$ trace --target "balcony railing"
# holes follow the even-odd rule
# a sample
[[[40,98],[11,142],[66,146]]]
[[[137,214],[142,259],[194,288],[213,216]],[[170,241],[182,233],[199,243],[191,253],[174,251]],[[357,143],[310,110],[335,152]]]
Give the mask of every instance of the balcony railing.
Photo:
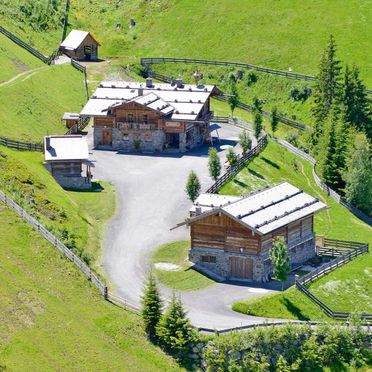
[[[118,122],[115,127],[121,130],[155,130],[157,129],[157,125],[156,124],[146,123],[142,123],[132,122],[134,123],[126,122]]]

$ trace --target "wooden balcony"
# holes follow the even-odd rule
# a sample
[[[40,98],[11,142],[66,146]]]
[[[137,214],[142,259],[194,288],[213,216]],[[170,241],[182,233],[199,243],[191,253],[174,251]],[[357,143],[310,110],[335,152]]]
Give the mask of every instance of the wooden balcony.
[[[149,123],[145,123],[131,122],[133,123],[127,122],[119,122],[116,124],[116,128],[117,128],[120,130],[156,130],[157,128],[157,124]]]

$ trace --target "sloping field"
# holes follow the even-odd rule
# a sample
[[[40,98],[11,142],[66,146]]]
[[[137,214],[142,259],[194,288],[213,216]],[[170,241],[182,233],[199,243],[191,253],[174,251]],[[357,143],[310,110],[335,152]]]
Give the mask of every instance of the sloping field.
[[[80,112],[86,99],[83,82],[83,75],[78,71],[69,65],[57,65],[55,66],[42,66],[41,68],[26,76],[21,76],[9,84],[0,86],[0,136],[7,137],[24,141],[42,142],[44,135],[65,133],[66,129],[62,124],[61,119],[64,112]]]
[[[78,272],[73,264],[60,256],[56,249],[52,247],[10,210],[0,203],[0,370],[21,371],[57,371],[178,371],[178,366],[158,349],[146,341],[139,317],[106,302],[100,297],[97,290]]]

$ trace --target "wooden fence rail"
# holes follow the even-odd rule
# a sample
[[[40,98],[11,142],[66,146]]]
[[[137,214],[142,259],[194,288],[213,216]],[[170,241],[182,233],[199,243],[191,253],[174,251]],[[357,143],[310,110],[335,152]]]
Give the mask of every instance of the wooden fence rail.
[[[324,190],[326,193],[340,204],[346,208],[357,217],[366,223],[370,226],[372,226],[372,218],[368,216],[357,208],[351,205],[341,196],[324,183],[319,177],[316,173],[315,168],[316,170],[316,160],[308,154],[298,149],[294,146],[287,142],[281,139],[275,138],[274,140],[292,152],[304,159],[310,162],[313,166],[312,172],[314,180],[318,187]]]
[[[276,115],[279,121],[289,126],[303,131],[306,130],[310,130],[310,127],[304,124],[282,116],[283,115]],[[160,74],[150,69],[149,74],[150,76],[158,80],[169,83],[173,83],[174,79],[170,77],[163,74]],[[249,112],[253,112],[253,107],[245,103],[238,101],[237,107]],[[220,96],[214,96],[213,98],[220,101],[225,102],[228,100],[228,96],[224,93]],[[271,118],[272,114],[268,111],[262,110],[262,114],[264,117]]]
[[[275,75],[300,80],[315,81],[317,77],[309,75],[296,73],[273,69],[263,67],[246,63],[236,62],[221,61],[200,59],[180,58],[141,58],[140,63],[144,66],[148,66],[153,64],[172,63],[188,63],[209,65],[224,66],[231,66],[244,68]],[[367,94],[372,94],[372,90],[366,89]]]
[[[0,137],[0,144],[10,148],[21,150],[38,151],[42,152],[43,150],[43,146],[41,143],[37,143],[23,142],[10,139],[4,137]]]
[[[349,312],[334,311],[322,301],[313,294],[306,286],[307,285],[354,259],[359,256],[368,252],[368,244],[348,241],[344,241],[326,238],[324,241],[324,247],[318,247],[318,254],[324,252],[328,255],[335,252],[331,252],[333,246],[338,253],[339,257],[336,259],[303,276],[296,279],[295,284],[298,289],[319,306],[329,316],[335,319],[345,319],[349,318],[350,314]],[[372,321],[372,314],[364,313],[360,315],[362,319],[368,321]],[[342,250],[338,248],[342,246]]]
[[[71,65],[78,70],[83,73],[84,79],[84,83],[86,95],[87,99],[89,99],[88,83],[87,78],[86,67],[77,62],[76,60],[72,59],[71,60]]]

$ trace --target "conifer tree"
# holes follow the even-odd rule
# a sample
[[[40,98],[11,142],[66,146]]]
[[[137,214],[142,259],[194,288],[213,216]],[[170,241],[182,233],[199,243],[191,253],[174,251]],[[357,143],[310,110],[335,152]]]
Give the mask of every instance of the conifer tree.
[[[337,151],[336,130],[336,124],[335,120],[330,120],[329,126],[329,130],[327,131],[324,151],[324,155],[322,163],[322,177],[325,183],[332,188],[336,187],[338,180],[338,175],[339,175],[337,167],[335,160]]]
[[[195,172],[191,171],[188,177],[186,185],[186,190],[185,190],[189,198],[193,203],[197,198],[199,196],[201,187],[200,182]]]
[[[319,72],[316,78],[314,90],[314,106],[312,110],[315,121],[314,129],[312,137],[312,141],[314,146],[317,144],[320,137],[323,132],[323,125],[332,107],[332,105],[338,101],[340,96],[340,86],[339,82],[340,78],[340,69],[341,71],[340,61],[336,59],[336,45],[333,37],[331,34],[327,48],[323,52],[319,66]]]
[[[366,212],[367,214],[372,215],[372,161],[370,145],[365,135],[363,134],[358,134],[355,139],[354,147],[347,160],[347,170],[344,177],[346,184],[345,193],[346,191],[346,199],[349,203]]]
[[[221,163],[216,149],[212,147],[210,147],[208,153],[209,156],[208,163],[209,174],[212,179],[216,181],[220,175],[221,171]]]
[[[270,122],[272,131],[273,137],[275,137],[275,132],[277,128],[279,121],[278,117],[277,116],[277,107],[274,107],[271,112],[271,118]]]
[[[254,122],[253,124],[255,136],[257,140],[259,139],[262,129],[263,129],[262,122],[263,121],[261,112],[257,111],[256,111],[254,115]]]
[[[230,165],[230,166],[234,166],[236,163],[238,159],[237,160],[237,156],[233,148],[231,147],[229,147],[227,151],[226,157]]]
[[[168,308],[158,324],[156,331],[159,340],[163,347],[168,350],[180,355],[185,352],[193,341],[195,340],[196,336],[187,317],[181,301],[174,294]]]
[[[282,285],[282,290],[283,292],[285,282],[287,278],[287,274],[290,268],[289,263],[288,248],[283,237],[279,235],[274,241],[270,250],[270,256],[271,262],[273,266],[273,270],[275,279],[281,281]]]
[[[160,296],[160,295],[154,275],[150,272],[141,300],[142,304],[141,314],[144,321],[145,327],[145,331],[150,339],[154,338],[156,334],[156,327],[161,317],[162,302]]]
[[[230,107],[232,115],[233,116],[234,111],[237,106],[239,102],[239,97],[237,88],[235,80],[232,80],[230,83],[230,89],[229,96],[227,101]]]
[[[243,130],[239,135],[239,143],[242,149],[243,155],[247,153],[248,150],[250,150],[252,143],[252,141],[247,131],[245,130]]]

